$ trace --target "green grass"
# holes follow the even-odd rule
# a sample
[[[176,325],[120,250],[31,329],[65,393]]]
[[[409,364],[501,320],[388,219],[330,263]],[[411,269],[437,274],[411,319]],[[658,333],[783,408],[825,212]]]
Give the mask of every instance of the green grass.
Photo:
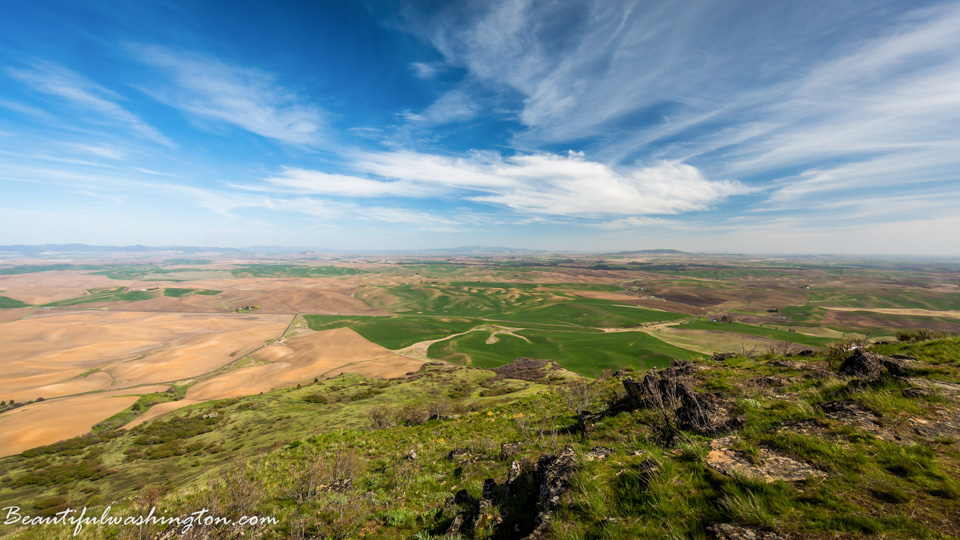
[[[800,333],[762,327],[741,323],[728,323],[704,321],[700,320],[682,324],[674,327],[681,330],[705,330],[729,332],[759,336],[781,341],[814,347],[823,347],[836,340],[830,338],[811,336]]]
[[[505,320],[575,325],[593,327],[622,327],[653,322],[677,320],[688,316],[682,314],[636,307],[607,300],[577,298],[572,300],[536,307],[523,309],[502,315]]]
[[[273,264],[255,264],[242,266],[232,270],[233,275],[237,277],[334,277],[348,275],[355,275],[367,273],[367,271],[356,268],[336,266],[316,266]]]
[[[643,332],[590,333],[562,331],[521,330],[516,332],[519,337],[503,334],[497,335],[495,343],[487,344],[491,331],[477,331],[432,344],[428,350],[429,357],[477,367],[490,368],[509,363],[519,357],[526,357],[552,360],[569,370],[588,376],[596,376],[606,369],[614,370],[624,367],[635,367],[641,364],[646,367],[669,365],[673,359],[690,359],[696,357],[697,353],[667,344]]]
[[[174,297],[183,297],[193,295],[216,295],[221,293],[223,291],[203,289],[183,288],[167,288],[163,289],[163,296]]]
[[[735,358],[706,364],[693,376],[697,387],[714,380],[744,424],[731,448],[754,456],[761,447],[809,464],[829,474],[818,480],[767,483],[746,477],[722,475],[705,464],[712,437],[684,432],[671,447],[660,447],[651,429],[660,413],[650,410],[604,409],[624,390],[617,379],[593,381],[601,397],[590,410],[602,413],[584,438],[568,430],[575,420],[558,385],[509,381],[516,391],[499,395],[488,371],[431,364],[405,380],[370,380],[353,374],[289,389],[191,406],[127,432],[106,430],[0,460],[0,508],[16,504],[33,515],[87,505],[94,516],[111,504],[111,515],[136,515],[138,494],[147,487],[158,488],[157,512],[183,516],[217,502],[218,511],[278,517],[266,537],[294,537],[299,519],[305,519],[310,536],[333,537],[342,518],[357,535],[379,538],[442,538],[454,514],[444,502],[462,489],[478,499],[487,477],[502,486],[514,458],[526,468],[509,496],[486,510],[505,519],[500,537],[515,538],[513,526],[529,533],[539,494],[532,466],[542,456],[572,446],[579,463],[551,518],[551,538],[702,538],[709,523],[731,523],[757,528],[771,528],[781,536],[801,538],[955,538],[956,524],[943,517],[955,515],[960,505],[959,454],[953,442],[919,443],[903,430],[904,440],[884,441],[858,428],[825,418],[817,405],[825,400],[856,399],[876,409],[884,425],[893,430],[908,412],[928,419],[942,403],[896,394],[897,382],[865,387],[836,378],[804,379],[800,370],[784,370],[763,359]],[[920,372],[932,366],[957,373],[959,339],[883,346],[883,351],[916,354]],[[554,351],[568,339],[604,352],[610,344],[588,340],[629,339],[642,333],[597,334],[522,330],[527,337],[555,337]],[[63,535],[62,526],[0,529],[13,540]],[[787,389],[773,392],[750,383],[751,378],[777,374],[799,379]],[[309,486],[326,485],[347,476],[351,486],[342,493],[310,493]],[[783,429],[785,421],[814,420],[824,432]],[[585,454],[596,445],[613,451],[605,460],[586,461]],[[90,538],[118,538],[116,529],[87,527]],[[382,411],[395,421],[373,430],[370,412]],[[521,442],[517,455],[501,460],[500,443]],[[243,512],[230,504],[259,493]],[[431,409],[444,405],[444,419],[428,420]],[[317,478],[305,477],[311,464],[319,464]],[[466,454],[463,459],[446,459],[453,449]],[[491,538],[491,530],[480,530],[472,538]],[[655,464],[657,471],[646,473],[645,460]],[[315,323],[334,324],[329,317]]]
[[[546,291],[531,284],[497,283],[405,285],[385,288],[365,288],[358,291],[357,297],[374,307],[405,314],[440,315],[487,318],[495,320],[597,327],[620,327],[657,321],[669,321],[685,317],[685,315],[635,307],[608,300],[580,298],[568,293]]]
[[[790,317],[792,321],[796,322],[821,320],[826,313],[826,309],[809,304],[798,306],[789,306],[780,308],[780,312],[785,315]]]
[[[457,281],[442,283],[446,286],[469,288],[493,288],[526,290],[549,289],[588,291],[619,292],[623,290],[621,286],[605,284],[575,283],[535,283],[513,282],[483,282]]]
[[[100,266],[80,265],[62,264],[49,264],[45,265],[22,265],[0,268],[0,275],[12,275],[52,271],[75,270],[94,270],[104,268]]]
[[[466,331],[480,324],[477,320],[458,318],[437,318],[408,316],[386,317],[361,317],[339,316],[307,315],[303,317],[311,329],[319,331],[348,326],[370,341],[390,349],[400,349],[421,341],[443,338],[450,335]]]
[[[4,296],[0,296],[0,309],[4,309],[25,307],[29,307],[29,305],[21,301],[17,300]]]
[[[126,287],[116,287],[110,288],[88,289],[89,294],[84,296],[52,302],[44,305],[46,307],[65,307],[87,303],[125,301],[138,301],[145,300],[157,297],[162,294],[159,289],[144,291],[126,291]]]

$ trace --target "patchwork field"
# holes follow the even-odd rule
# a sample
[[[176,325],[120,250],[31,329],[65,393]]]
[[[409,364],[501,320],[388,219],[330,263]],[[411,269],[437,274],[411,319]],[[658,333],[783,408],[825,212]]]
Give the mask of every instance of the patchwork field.
[[[610,257],[519,258],[471,257],[278,260],[175,259],[122,264],[99,261],[48,264],[35,260],[0,268],[0,339],[6,352],[0,368],[0,422],[15,435],[2,451],[7,453],[72,436],[95,425],[134,427],[183,407],[280,389],[347,372],[378,378],[402,377],[429,360],[489,369],[522,358],[550,359],[566,369],[591,377],[608,370],[669,365],[675,359],[689,359],[725,352],[818,349],[840,339],[894,339],[901,328],[960,332],[960,281],[956,264],[916,266],[872,261],[791,261],[630,254]],[[49,422],[31,432],[28,423],[70,408],[69,422]]]

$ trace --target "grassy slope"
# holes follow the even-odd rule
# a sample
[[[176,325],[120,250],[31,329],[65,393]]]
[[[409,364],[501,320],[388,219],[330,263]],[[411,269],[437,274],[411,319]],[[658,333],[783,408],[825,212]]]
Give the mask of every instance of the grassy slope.
[[[50,307],[64,307],[87,303],[102,302],[125,301],[136,301],[154,298],[162,294],[160,290],[140,291],[126,291],[125,287],[89,289],[89,294],[84,296],[52,302],[44,305]]]
[[[440,511],[445,499],[463,488],[478,498],[485,477],[503,483],[510,462],[498,459],[500,442],[523,442],[519,458],[529,464],[569,443],[581,458],[569,492],[563,495],[554,518],[554,538],[659,538],[700,537],[710,522],[731,522],[774,529],[801,538],[945,538],[960,534],[954,517],[960,509],[960,451],[955,440],[918,444],[907,431],[904,441],[884,441],[863,430],[824,418],[816,405],[829,400],[854,399],[871,409],[885,426],[895,426],[905,414],[933,418],[949,403],[940,398],[910,397],[901,385],[855,386],[835,378],[805,378],[802,371],[779,368],[762,359],[735,358],[709,364],[697,376],[699,389],[724,392],[746,421],[738,448],[749,454],[763,443],[830,474],[825,480],[767,484],[746,478],[722,476],[704,465],[710,438],[687,433],[673,449],[657,446],[649,428],[656,416],[647,411],[609,412],[584,441],[565,430],[574,420],[555,390],[527,383],[522,391],[495,398],[476,398],[489,372],[429,366],[417,381],[376,382],[349,375],[311,386],[191,407],[145,427],[87,446],[65,443],[60,450],[1,459],[0,507],[15,503],[36,516],[39,506],[61,503],[100,509],[112,503],[115,516],[135,514],[135,498],[124,499],[149,485],[162,488],[157,506],[170,516],[209,506],[213,492],[218,495],[223,513],[242,496],[257,493],[246,513],[259,512],[279,519],[270,536],[289,537],[296,532],[300,515],[309,534],[332,534],[338,523],[371,538],[439,538],[453,515]],[[411,407],[454,395],[467,395],[460,417],[371,431],[366,414],[377,406]],[[900,352],[921,358],[915,375],[960,376],[960,340],[886,346],[885,352]],[[337,455],[353,456],[352,485],[340,495],[320,493],[297,499],[291,489],[304,467],[318,458],[325,464],[319,482],[328,483],[333,477],[330,468]],[[0,530],[16,540],[63,533],[61,527]],[[794,381],[776,394],[748,380],[771,374]],[[778,429],[787,421],[812,421],[825,426],[823,434]],[[583,454],[596,445],[608,446],[614,453],[604,461],[584,461]],[[529,506],[507,515],[508,522],[528,526]],[[456,447],[468,451],[467,462],[444,459]],[[245,475],[231,476],[238,459],[250,463]],[[640,464],[649,458],[660,471],[647,477]],[[611,392],[622,391],[617,380],[596,383]],[[89,538],[109,536],[109,531],[88,529]],[[328,403],[310,403],[304,397],[324,395]],[[200,415],[217,411],[219,418],[203,420]],[[414,460],[404,458],[411,449],[419,454]],[[492,511],[511,510],[507,502]]]
[[[465,284],[406,285],[384,288],[365,288],[358,291],[357,297],[374,307],[403,314],[442,315],[481,318],[506,321],[533,322],[598,327],[624,326],[662,320],[666,321],[684,318],[682,314],[639,308],[609,300],[587,299],[557,291],[547,291],[529,284],[469,283]]]
[[[231,272],[237,277],[332,277],[346,275],[354,275],[366,273],[366,271],[356,268],[332,266],[312,266],[277,264],[255,264],[238,267]]]
[[[554,360],[565,368],[587,376],[596,376],[604,370],[638,365],[638,360],[648,367],[669,365],[674,358],[689,359],[695,357],[696,353],[670,345],[642,332],[621,332],[605,334],[554,331],[522,330],[516,333],[529,341],[510,335],[498,335],[496,343],[488,344],[489,332],[479,331],[432,344],[428,351],[429,357],[462,363],[469,357],[469,364],[478,367],[490,368],[509,363],[519,357],[528,357]]]
[[[163,296],[174,297],[181,297],[193,295],[216,295],[221,293],[223,291],[205,289],[187,288],[167,288],[163,289]]]
[[[11,308],[27,307],[30,305],[21,301],[4,296],[0,296],[0,309]]]
[[[458,318],[439,318],[404,316],[390,317],[368,316],[341,316],[307,315],[303,317],[311,329],[319,331],[348,326],[356,331],[368,340],[390,349],[400,349],[421,341],[437,339],[469,330],[479,324],[478,320]]]

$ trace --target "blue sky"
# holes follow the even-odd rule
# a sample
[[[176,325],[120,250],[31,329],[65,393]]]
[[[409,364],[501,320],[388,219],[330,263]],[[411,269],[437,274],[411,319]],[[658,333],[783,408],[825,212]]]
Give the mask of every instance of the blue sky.
[[[617,250],[661,248],[721,252],[960,255],[960,2],[807,1],[588,2],[511,0],[484,2],[231,2],[6,0],[0,23],[0,210],[5,215],[1,243],[64,243],[245,246],[258,244],[361,249],[425,249],[477,244],[555,250]]]

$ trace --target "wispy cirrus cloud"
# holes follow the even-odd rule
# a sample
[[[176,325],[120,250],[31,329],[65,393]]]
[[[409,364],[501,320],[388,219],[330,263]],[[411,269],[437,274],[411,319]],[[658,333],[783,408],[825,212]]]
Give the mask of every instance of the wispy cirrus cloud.
[[[500,0],[468,9],[406,10],[409,31],[430,41],[450,65],[464,68],[471,77],[505,93],[518,91],[516,145],[527,148],[577,141],[600,160],[615,164],[637,159],[688,163],[714,177],[749,179],[766,185],[769,200],[757,202],[758,208],[803,213],[826,197],[855,201],[863,193],[906,188],[936,198],[946,184],[960,179],[960,56],[960,6],[955,2],[874,5],[822,2],[789,5],[726,3],[702,3],[692,6],[665,3],[571,2],[558,11],[551,4],[526,0]]]
[[[431,79],[443,71],[444,67],[442,63],[436,62],[411,62],[408,66],[412,73],[416,76],[422,79]]]
[[[125,127],[141,136],[170,147],[176,147],[175,143],[140,118],[123,107],[118,102],[123,100],[122,96],[64,67],[48,62],[35,62],[24,68],[7,68],[5,73],[42,93],[59,98],[78,108],[95,114],[98,120],[111,122]],[[28,112],[32,109],[19,108]]]
[[[161,47],[136,45],[128,47],[141,61],[158,69],[169,78],[170,83],[142,89],[151,96],[167,105],[198,117],[223,122],[267,138],[294,145],[316,145],[324,139],[324,116],[320,108],[293,92],[282,87],[272,75],[259,70],[234,66],[208,56],[176,52]]]
[[[472,99],[468,93],[460,89],[454,89],[443,94],[435,101],[419,113],[406,112],[404,116],[410,123],[420,127],[428,127],[455,122],[463,122],[477,117],[480,111],[480,106]]]

